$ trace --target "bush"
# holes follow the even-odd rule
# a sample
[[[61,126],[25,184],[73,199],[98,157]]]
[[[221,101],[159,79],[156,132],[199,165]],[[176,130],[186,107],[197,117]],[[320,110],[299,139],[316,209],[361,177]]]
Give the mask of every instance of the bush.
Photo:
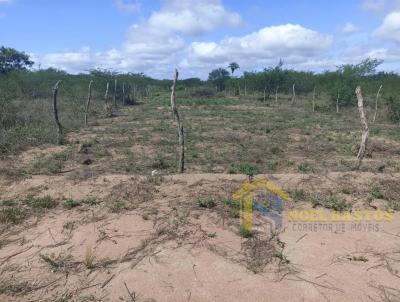
[[[386,99],[386,103],[388,107],[388,115],[391,120],[395,122],[400,122],[400,98],[391,96]]]

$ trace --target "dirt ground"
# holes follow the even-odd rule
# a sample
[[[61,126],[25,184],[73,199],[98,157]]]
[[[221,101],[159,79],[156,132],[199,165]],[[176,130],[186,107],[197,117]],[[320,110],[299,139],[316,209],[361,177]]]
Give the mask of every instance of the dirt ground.
[[[393,222],[380,223],[379,231],[304,231],[297,229],[285,217],[284,228],[278,236],[284,244],[283,253],[290,262],[285,264],[274,262],[266,266],[262,272],[253,273],[246,264],[245,242],[249,240],[238,235],[237,223],[218,210],[199,208],[194,201],[195,196],[225,196],[246,180],[246,176],[218,174],[167,175],[156,183],[149,184],[149,178],[123,175],[108,175],[77,183],[62,176],[45,177],[36,176],[2,188],[2,199],[10,199],[36,193],[60,199],[65,197],[81,200],[90,195],[104,201],[97,205],[81,205],[71,210],[60,207],[32,216],[18,226],[2,228],[0,257],[2,301],[265,301],[399,301],[400,260],[400,214],[395,212]],[[284,188],[300,185],[305,175],[270,175],[274,182]],[[132,199],[133,207],[118,213],[109,212],[106,204],[123,197]],[[287,203],[288,209],[309,209],[308,203]],[[93,254],[94,260],[90,268],[84,266],[88,254]],[[334,182],[345,175],[334,174],[325,176]],[[54,263],[43,261],[43,255],[50,257]]]
[[[249,134],[242,129],[232,129],[231,133],[205,132],[195,140],[194,125],[189,131],[189,161],[187,174],[172,174],[175,146],[167,143],[176,139],[175,129],[170,126],[165,138],[163,121],[156,125],[147,123],[153,117],[147,116],[144,121],[136,120],[143,115],[133,112],[128,114],[109,120],[99,120],[88,129],[68,134],[68,144],[61,146],[41,146],[0,160],[0,258],[0,301],[319,301],[400,301],[400,214],[397,210],[400,204],[399,142],[395,138],[373,137],[376,152],[365,160],[362,171],[356,172],[346,166],[355,157],[347,149],[351,138],[338,138],[332,128],[317,127],[314,140],[308,141],[306,130],[285,129],[290,135],[275,135],[288,143],[282,151],[258,140],[250,141]],[[277,231],[270,228],[270,220],[259,213],[254,214],[254,233],[245,235],[240,228],[238,206],[231,196],[249,179],[245,174],[224,174],[232,161],[231,156],[240,154],[211,150],[201,142],[209,138],[223,143],[213,142],[213,148],[241,149],[233,143],[249,146],[244,151],[252,161],[268,146],[272,161],[255,163],[275,168],[268,173],[256,175],[254,179],[267,179],[290,194],[282,212],[283,228]],[[333,211],[351,210],[387,211],[393,215],[392,222],[362,223],[360,228],[354,228],[351,222],[333,224],[332,229],[310,229],[288,219],[290,211],[314,210]],[[202,119],[204,110],[191,113]],[[325,147],[335,143],[336,153]],[[321,143],[327,132],[333,137]],[[208,126],[221,119],[213,116]],[[252,131],[250,122],[246,120],[242,123]],[[318,162],[318,151],[324,154]],[[233,110],[243,110],[237,106],[231,106]],[[164,106],[162,115],[169,114]],[[208,161],[216,164],[208,168]]]

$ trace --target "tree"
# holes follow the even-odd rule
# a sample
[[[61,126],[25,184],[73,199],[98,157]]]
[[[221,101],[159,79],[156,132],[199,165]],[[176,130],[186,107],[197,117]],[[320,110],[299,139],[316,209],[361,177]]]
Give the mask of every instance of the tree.
[[[231,71],[232,77],[235,71],[236,70],[240,68],[241,67],[237,64],[239,63],[234,62],[231,62],[228,66],[228,67]]]
[[[214,70],[209,73],[208,81],[212,82],[213,84],[217,86],[220,91],[224,89],[225,89],[225,82],[230,78],[229,73],[226,69],[223,68],[219,68]]]
[[[30,60],[28,55],[23,52],[20,52],[12,48],[7,48],[3,46],[1,47],[0,48],[0,74],[4,74],[14,70],[24,70],[28,67],[31,67],[34,63],[34,62]]]

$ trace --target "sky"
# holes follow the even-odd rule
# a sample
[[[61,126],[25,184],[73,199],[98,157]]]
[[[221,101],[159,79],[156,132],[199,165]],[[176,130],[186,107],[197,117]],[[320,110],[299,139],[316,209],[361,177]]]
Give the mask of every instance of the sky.
[[[237,62],[241,67],[239,72],[260,70],[275,66],[282,58],[287,68],[317,72],[335,69],[337,65],[359,62],[368,57],[384,60],[380,70],[400,72],[400,0],[252,0],[61,0],[0,0],[0,45],[27,52],[35,62],[35,68],[55,67],[74,74],[98,68],[121,72],[143,73],[156,78],[170,78],[176,67],[183,78],[194,77],[206,78],[210,70],[221,67],[226,68],[230,62]]]

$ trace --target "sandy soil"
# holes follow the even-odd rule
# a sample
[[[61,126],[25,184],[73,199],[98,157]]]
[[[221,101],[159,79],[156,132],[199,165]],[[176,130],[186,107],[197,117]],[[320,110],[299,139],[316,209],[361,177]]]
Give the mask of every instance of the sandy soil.
[[[241,175],[207,174],[165,176],[158,183],[151,183],[150,178],[126,175],[108,175],[81,181],[70,180],[65,176],[36,176],[11,184],[1,183],[1,199],[23,198],[30,195],[41,196],[49,195],[58,200],[69,198],[80,200],[93,195],[100,203],[96,205],[82,205],[69,211],[60,206],[29,217],[24,223],[10,227],[2,226],[0,237],[0,290],[6,288],[5,294],[0,296],[0,301],[400,301],[400,213],[394,213],[393,222],[379,223],[379,231],[302,231],[294,227],[292,222],[287,221],[287,210],[310,209],[310,204],[287,202],[284,213],[284,228],[278,237],[284,244],[283,253],[291,263],[273,262],[260,273],[253,273],[246,264],[245,239],[238,234],[238,221],[224,215],[219,209],[202,209],[197,206],[196,199],[200,196],[215,196],[218,203],[239,187],[246,178]],[[321,190],[338,186],[348,179],[353,179],[357,185],[366,187],[373,178],[384,177],[379,174],[332,173],[318,176],[297,174],[267,175],[269,179],[284,188],[311,188]],[[122,198],[130,202],[126,210],[116,213],[109,212],[110,205]],[[84,264],[89,256],[95,257],[93,263],[88,269]],[[43,256],[51,257],[56,265],[44,261]],[[361,202],[357,206],[366,209],[365,205]],[[400,175],[392,175],[395,180]]]

